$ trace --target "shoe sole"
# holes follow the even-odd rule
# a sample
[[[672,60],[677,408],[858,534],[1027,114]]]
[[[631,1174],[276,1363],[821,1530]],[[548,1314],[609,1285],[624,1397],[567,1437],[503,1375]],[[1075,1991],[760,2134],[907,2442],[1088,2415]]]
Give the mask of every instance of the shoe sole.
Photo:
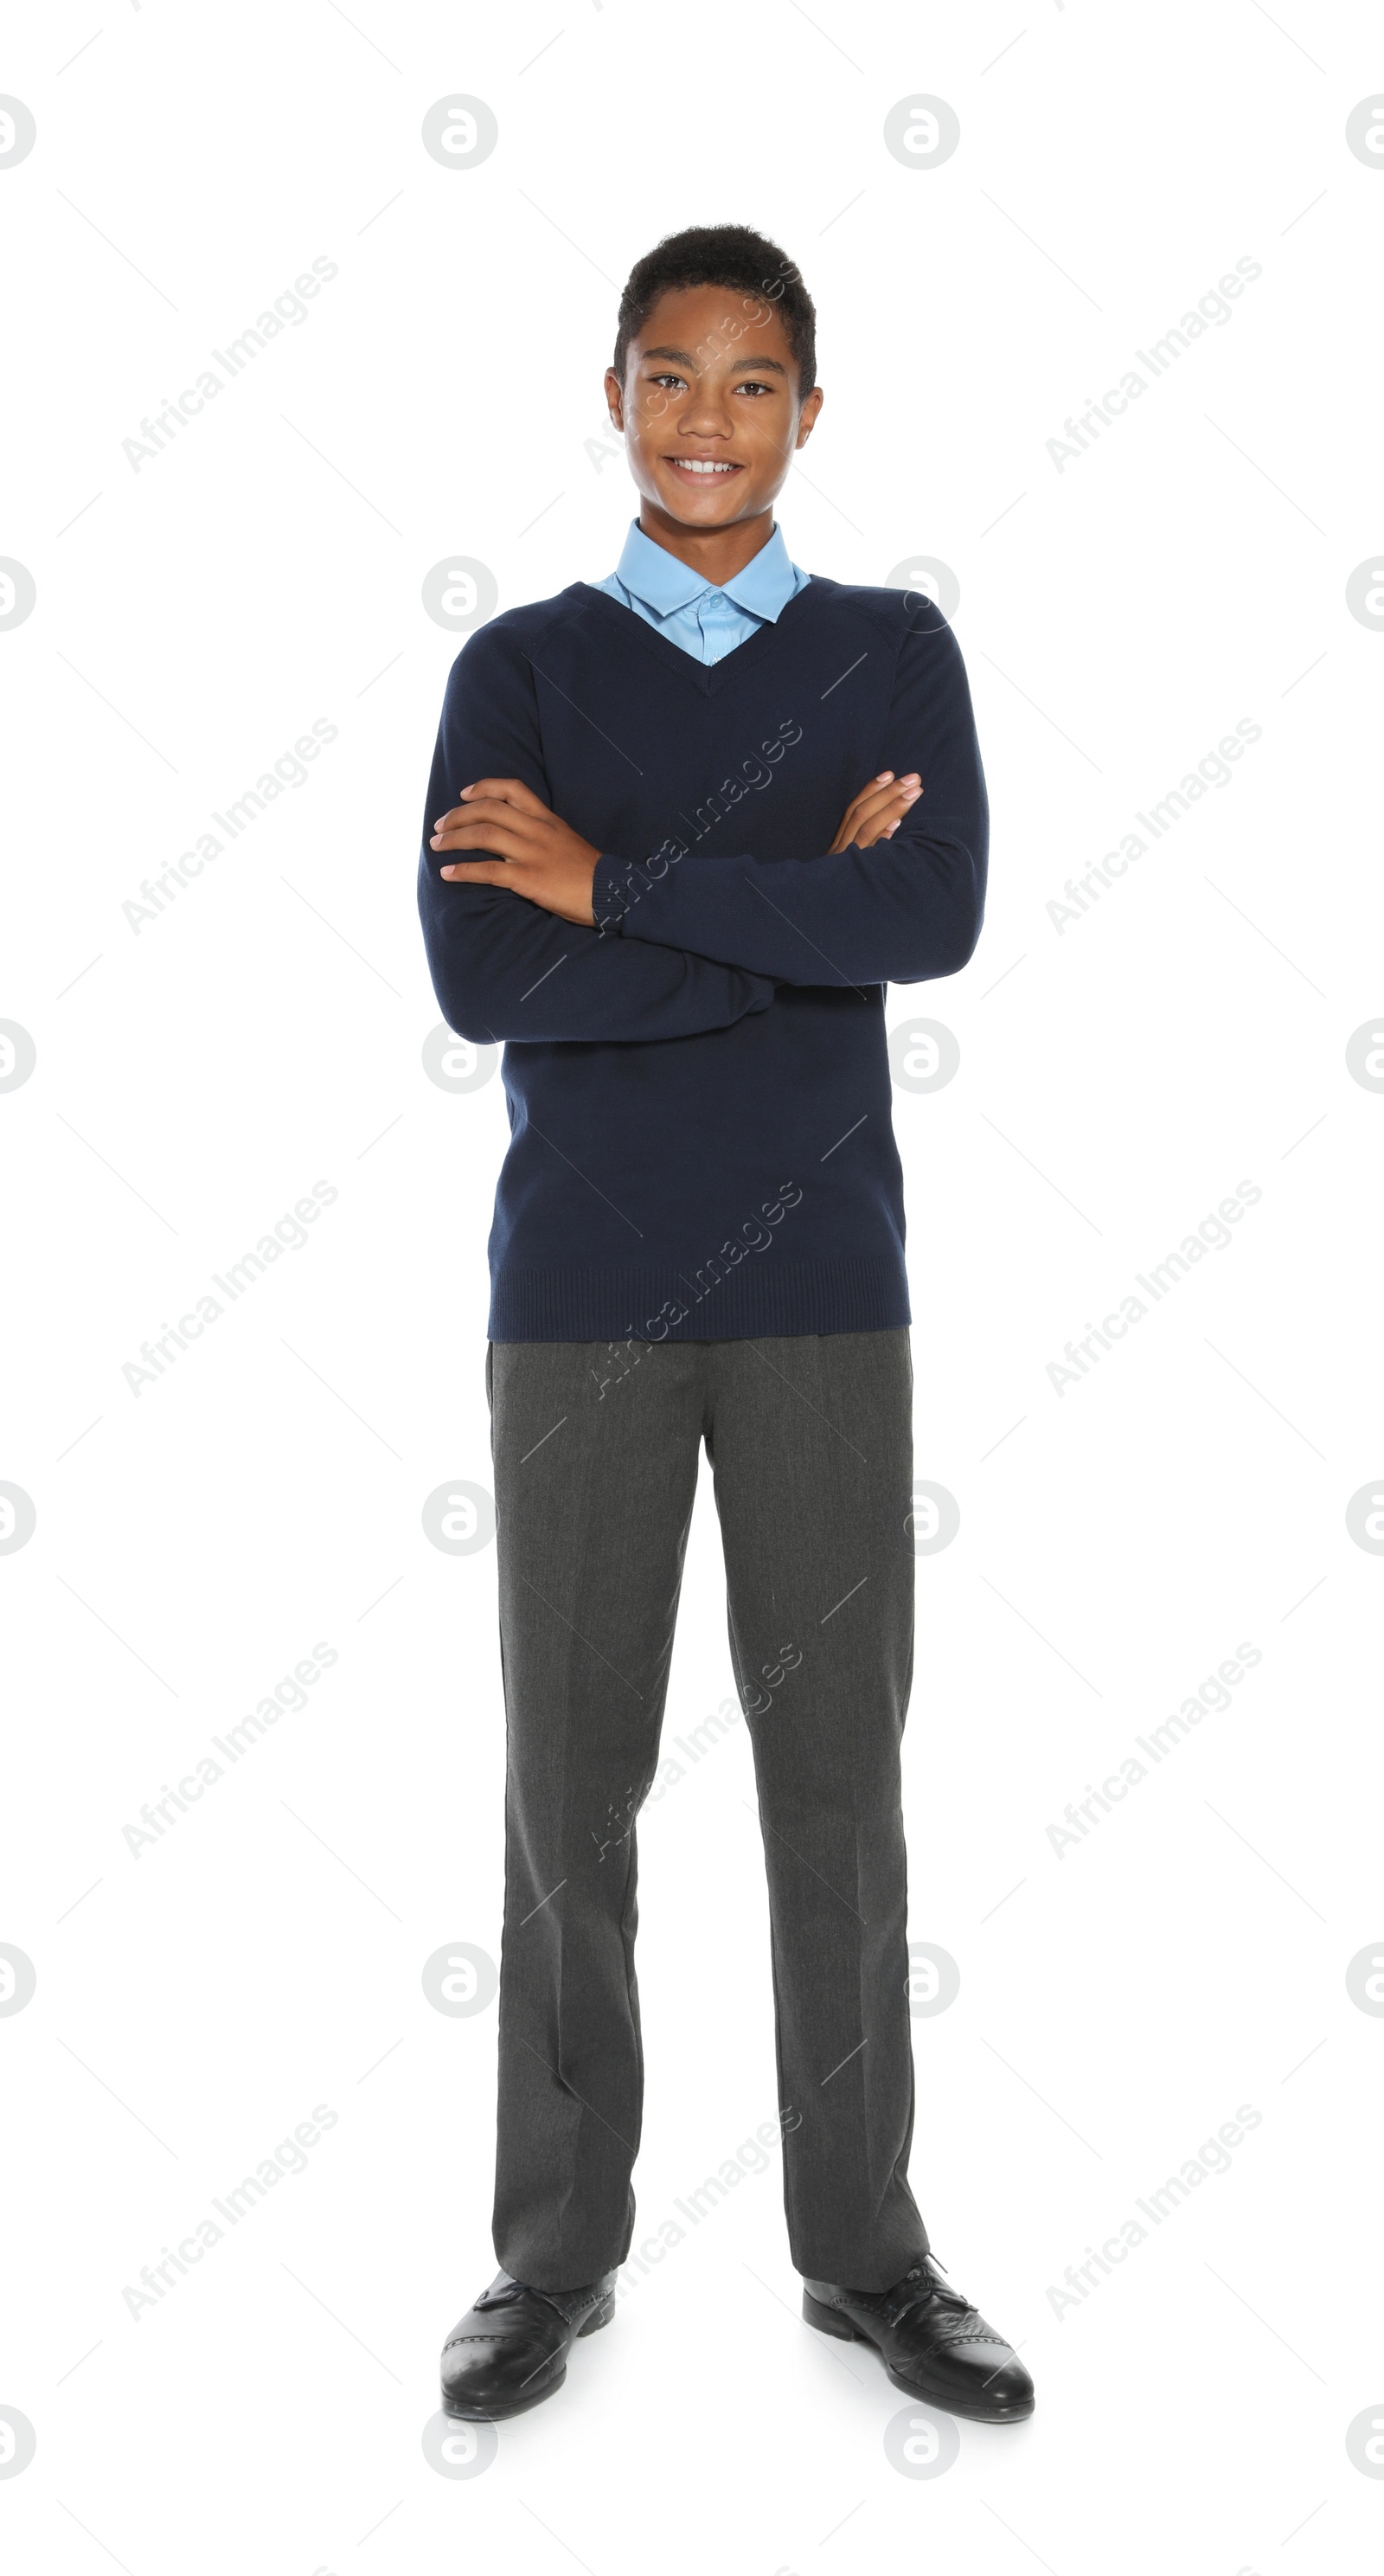
[[[509,2419],[542,2403],[565,2384],[567,2370],[565,2362],[560,2374],[531,2395],[522,2395],[489,2403],[460,2404],[450,2401],[444,2388],[441,2411],[454,2420],[496,2422]],[[592,2314],[578,2330],[575,2340],[582,2339],[609,2323],[614,2313],[615,2301],[613,2292]]]
[[[910,2396],[920,2398],[961,2419],[991,2424],[1002,2424],[1027,2420],[1035,2412],[1035,2400],[998,2407],[970,2406],[958,2401],[954,2393],[927,2384],[926,2380],[908,2378],[887,2359],[873,2337],[849,2324],[835,2311],[824,2307],[804,2290],[802,2314],[807,2323],[828,2336],[863,2344],[877,2353],[891,2382]]]

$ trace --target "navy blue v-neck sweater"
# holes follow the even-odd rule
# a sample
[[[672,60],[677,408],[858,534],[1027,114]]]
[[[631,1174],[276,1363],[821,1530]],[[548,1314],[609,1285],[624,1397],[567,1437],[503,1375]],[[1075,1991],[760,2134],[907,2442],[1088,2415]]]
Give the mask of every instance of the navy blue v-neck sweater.
[[[502,1042],[511,1131],[491,1231],[491,1339],[639,1341],[875,1330],[909,1323],[901,1175],[892,1129],[883,986],[953,974],[970,959],[982,920],[988,834],[985,785],[961,652],[941,613],[919,595],[813,579],[773,622],[707,668],[589,584],[495,617],[467,643],[450,672],[429,789],[418,893],[431,976],[447,1025],[475,1043]],[[594,882],[595,927],[575,926],[500,888],[444,883],[427,838],[464,786],[487,775],[518,777],[602,854]],[[924,791],[889,842],[828,854],[849,801],[883,768],[920,772]]]

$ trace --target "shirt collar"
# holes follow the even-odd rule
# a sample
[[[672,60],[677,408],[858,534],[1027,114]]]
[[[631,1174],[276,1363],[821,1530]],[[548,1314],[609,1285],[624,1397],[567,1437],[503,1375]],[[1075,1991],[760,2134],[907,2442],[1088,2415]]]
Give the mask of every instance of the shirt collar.
[[[700,598],[708,589],[717,590],[751,614],[774,623],[796,589],[796,576],[777,522],[767,543],[731,581],[724,585],[712,584],[648,537],[636,520],[631,523],[616,570],[617,579],[660,616],[666,616]]]

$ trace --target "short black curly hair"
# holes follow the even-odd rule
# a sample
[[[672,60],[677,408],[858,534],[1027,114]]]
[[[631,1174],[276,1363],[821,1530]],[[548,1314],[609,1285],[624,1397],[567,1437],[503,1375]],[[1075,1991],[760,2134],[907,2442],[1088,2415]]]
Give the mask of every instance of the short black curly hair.
[[[692,227],[666,237],[634,264],[620,300],[613,366],[623,385],[630,341],[641,331],[658,299],[669,290],[702,285],[721,286],[747,297],[760,297],[777,307],[798,372],[800,401],[816,383],[815,307],[798,270],[776,243],[751,228],[730,224]]]

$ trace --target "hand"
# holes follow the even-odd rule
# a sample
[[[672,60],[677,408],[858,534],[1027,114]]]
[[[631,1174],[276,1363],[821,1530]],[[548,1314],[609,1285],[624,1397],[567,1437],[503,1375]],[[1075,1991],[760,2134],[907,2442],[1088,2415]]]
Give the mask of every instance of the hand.
[[[896,779],[892,771],[878,774],[849,805],[830,850],[835,854],[855,845],[864,849],[892,835],[911,806],[923,792],[918,772]]]
[[[475,851],[490,854],[444,865],[439,874],[448,881],[496,886],[520,895],[549,912],[584,926],[593,925],[592,885],[599,851],[562,821],[525,785],[516,779],[486,778],[462,788],[460,803],[436,822],[429,846],[435,851]]]

